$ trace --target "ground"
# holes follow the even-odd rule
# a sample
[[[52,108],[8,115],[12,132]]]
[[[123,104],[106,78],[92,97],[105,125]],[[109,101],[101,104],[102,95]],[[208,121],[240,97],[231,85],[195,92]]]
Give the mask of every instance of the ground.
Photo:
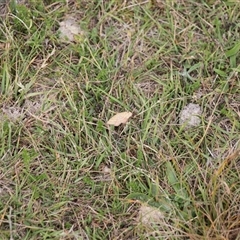
[[[240,239],[240,77],[240,2],[235,0],[215,1],[172,0],[86,1],[46,1],[11,1],[6,5],[1,2],[0,27],[0,72],[1,76],[0,97],[0,239],[132,239]],[[111,118],[122,112],[130,113],[123,123],[116,127],[109,124]]]

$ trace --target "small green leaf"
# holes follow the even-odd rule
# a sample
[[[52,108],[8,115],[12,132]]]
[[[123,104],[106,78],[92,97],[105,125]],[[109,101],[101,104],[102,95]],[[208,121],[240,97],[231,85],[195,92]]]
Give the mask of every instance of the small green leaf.
[[[236,66],[236,55],[234,55],[230,57],[230,66],[231,68],[235,68]]]
[[[151,198],[145,194],[141,193],[132,193],[130,194],[125,198],[130,199],[138,200],[142,202],[148,202]]]
[[[214,70],[218,75],[222,77],[226,77],[227,75],[225,72],[219,69],[214,68]]]
[[[179,190],[179,182],[176,176],[176,173],[171,163],[172,162],[166,162],[166,172],[169,184],[171,185],[176,192]]]
[[[104,125],[103,121],[99,120],[97,123],[97,127],[96,128],[98,132],[102,132],[104,129]]]
[[[178,178],[175,170],[171,163],[172,162],[166,162],[166,167],[167,167],[166,171],[169,184],[170,184],[175,191],[176,192],[176,196],[175,197],[183,199],[188,199],[188,193],[184,187],[183,187]]]
[[[239,52],[240,48],[240,42],[237,42],[234,47],[229,50],[226,52],[226,56],[229,57],[235,55]]]
[[[160,199],[157,201],[154,200],[154,199],[147,195],[143,193],[131,193],[125,198],[128,199],[132,199],[140,201],[142,203],[146,203],[150,206],[155,207],[167,212],[171,211],[171,207],[169,201],[168,201],[165,199]]]
[[[188,73],[190,73],[195,70],[201,68],[199,67],[203,67],[203,65],[200,61],[200,63],[195,64],[189,68]]]

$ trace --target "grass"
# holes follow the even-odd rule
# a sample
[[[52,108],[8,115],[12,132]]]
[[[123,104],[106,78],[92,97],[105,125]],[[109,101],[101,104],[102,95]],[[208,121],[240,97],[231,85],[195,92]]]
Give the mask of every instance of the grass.
[[[109,1],[55,1],[30,1],[26,4],[11,4],[9,14],[0,24],[0,71],[1,77],[0,150],[0,239],[204,239],[240,239],[240,176],[239,172],[240,162],[240,130],[239,111],[240,103],[239,54],[240,4],[236,1]],[[84,33],[72,43],[61,41],[57,32],[60,23],[67,14],[74,15]],[[199,104],[202,111],[200,126],[189,129],[179,125],[179,113],[189,103]],[[134,115],[127,124],[119,127],[106,126],[107,120],[116,113],[130,110]],[[142,221],[139,212],[142,206],[149,206],[159,211],[163,217],[152,223]]]

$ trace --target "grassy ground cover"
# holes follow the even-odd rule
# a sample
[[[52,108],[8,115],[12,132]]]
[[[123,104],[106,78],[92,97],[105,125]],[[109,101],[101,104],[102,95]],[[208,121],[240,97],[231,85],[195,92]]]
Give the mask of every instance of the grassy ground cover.
[[[231,0],[221,1],[165,0],[141,1],[96,0],[88,1],[36,1],[11,1],[7,14],[0,18],[0,107],[0,239],[136,239],[240,239],[240,77],[240,2]],[[200,125],[189,129],[179,124],[179,113],[189,103],[198,104],[201,108]],[[72,42],[60,39],[58,30],[60,22],[70,15],[76,20],[81,31]],[[126,111],[134,113],[127,123],[117,127],[106,125],[107,120],[117,113]]]

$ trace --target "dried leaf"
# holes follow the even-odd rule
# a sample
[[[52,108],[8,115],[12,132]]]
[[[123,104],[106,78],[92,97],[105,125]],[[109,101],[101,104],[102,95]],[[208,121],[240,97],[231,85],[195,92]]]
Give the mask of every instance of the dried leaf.
[[[60,39],[65,40],[72,41],[70,42],[74,41],[75,37],[75,36],[79,35],[83,35],[83,33],[80,28],[75,19],[74,18],[69,16],[63,21],[59,23],[60,27],[59,29],[60,35]]]
[[[118,125],[123,124],[127,123],[128,119],[132,116],[132,113],[130,112],[120,112],[122,113],[118,113],[111,118],[109,120],[107,123],[109,125],[120,126]]]
[[[185,125],[186,128],[196,127],[200,125],[201,121],[200,115],[202,114],[201,107],[197,104],[193,104],[191,103],[184,107],[180,114],[180,118],[179,121],[180,125]]]
[[[150,206],[144,205],[142,205],[139,210],[138,220],[144,224],[148,225],[152,225],[159,224],[164,221],[164,214],[158,209]]]

